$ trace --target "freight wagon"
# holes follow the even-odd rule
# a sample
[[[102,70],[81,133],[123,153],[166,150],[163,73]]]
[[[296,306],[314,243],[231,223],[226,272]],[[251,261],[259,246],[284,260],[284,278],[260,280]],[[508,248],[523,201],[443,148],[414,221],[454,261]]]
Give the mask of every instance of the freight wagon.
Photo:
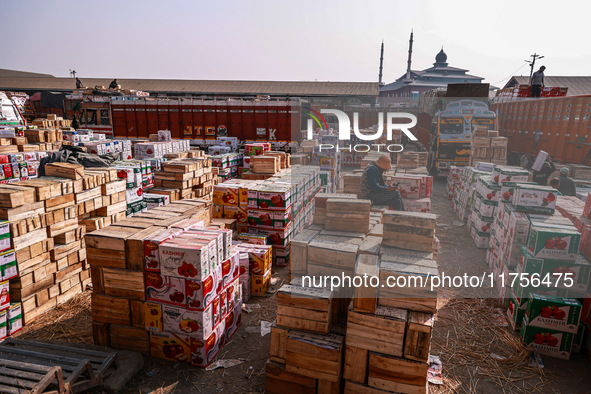
[[[103,132],[119,138],[146,138],[159,130],[168,129],[174,138],[197,140],[214,140],[219,136],[228,136],[237,137],[241,140],[255,140],[275,142],[278,146],[285,145],[299,136],[299,132],[292,135],[292,131],[301,130],[302,101],[295,99],[244,99],[156,98],[134,97],[99,97],[84,100],[66,99],[64,103],[66,117],[71,120],[75,112],[81,128],[87,128]]]
[[[547,98],[495,103],[491,107],[498,114],[499,130],[501,135],[508,137],[509,142],[508,149],[522,153],[527,151],[535,153],[540,150],[544,150],[557,159],[576,164],[591,164],[591,96],[578,96]]]

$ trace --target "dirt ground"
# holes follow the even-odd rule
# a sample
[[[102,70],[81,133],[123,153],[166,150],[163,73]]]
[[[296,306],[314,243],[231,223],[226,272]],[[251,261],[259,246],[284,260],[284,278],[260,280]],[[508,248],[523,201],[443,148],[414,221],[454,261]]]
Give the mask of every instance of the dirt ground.
[[[457,298],[453,291],[441,291],[440,306],[433,335],[432,354],[440,357],[443,364],[444,384],[440,386],[430,385],[430,393],[560,392],[565,393],[591,393],[591,365],[583,355],[574,355],[570,362],[543,357],[544,369],[529,367],[529,354],[519,342],[518,335],[502,325],[503,319],[496,316],[504,313],[495,299],[469,299]],[[260,333],[261,321],[274,322],[276,314],[276,290],[287,280],[288,269],[278,269],[273,275],[272,294],[262,298],[253,298],[247,303],[252,306],[258,304],[261,308],[243,314],[241,327],[221,351],[215,360],[238,359],[245,360],[237,366],[209,371],[146,357],[144,368],[126,388],[125,393],[260,393],[264,391],[265,365],[269,352],[269,335],[262,337]],[[445,179],[441,178],[434,183],[433,210],[438,216],[437,235],[441,243],[438,259],[440,270],[450,274],[467,274],[481,275],[489,270],[485,260],[485,251],[476,248],[465,225],[460,225],[452,209],[451,202],[445,196]],[[48,313],[23,330],[21,338],[49,339],[91,342],[89,291],[70,303]]]

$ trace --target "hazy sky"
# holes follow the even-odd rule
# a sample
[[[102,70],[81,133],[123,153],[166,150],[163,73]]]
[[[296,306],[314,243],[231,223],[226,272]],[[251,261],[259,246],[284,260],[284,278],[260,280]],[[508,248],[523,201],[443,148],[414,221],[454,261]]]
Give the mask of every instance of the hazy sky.
[[[367,0],[321,1],[300,0],[184,1],[120,0],[116,1],[50,0],[0,0],[0,24],[2,32],[2,46],[0,50],[0,68],[14,69],[68,76],[70,69],[75,69],[80,77],[190,79],[377,81],[380,40],[385,41],[384,82],[391,82],[405,72],[410,29],[414,29],[413,69],[429,68],[443,45],[450,65],[469,69],[471,74],[486,77],[485,82],[502,86],[511,75],[529,75],[524,59],[535,52],[545,55],[540,64],[547,65],[546,75],[590,75],[591,46],[583,44],[588,36],[590,3],[581,1],[469,1],[457,0],[389,1]]]

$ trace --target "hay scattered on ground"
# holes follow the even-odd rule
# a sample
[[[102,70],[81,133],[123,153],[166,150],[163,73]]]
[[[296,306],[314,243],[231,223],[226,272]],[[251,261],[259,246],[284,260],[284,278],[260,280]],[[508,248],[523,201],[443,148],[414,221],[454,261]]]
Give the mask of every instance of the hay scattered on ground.
[[[526,393],[548,391],[548,371],[530,366],[530,352],[521,342],[518,336],[508,327],[503,327],[494,316],[497,305],[494,300],[480,299],[450,299],[439,313],[434,333],[432,354],[440,355],[443,365],[444,385],[436,388],[431,384],[432,392],[483,392],[483,385],[501,391]]]
[[[85,291],[74,298],[38,317],[24,327],[19,335],[19,339],[40,340],[48,341],[49,340],[84,343],[93,344],[92,329],[91,298],[91,291]]]

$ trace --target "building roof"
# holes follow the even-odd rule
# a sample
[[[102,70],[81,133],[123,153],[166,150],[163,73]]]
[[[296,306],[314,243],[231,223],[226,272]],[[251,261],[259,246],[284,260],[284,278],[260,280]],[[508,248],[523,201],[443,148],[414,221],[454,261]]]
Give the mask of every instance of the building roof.
[[[125,89],[146,91],[152,93],[199,94],[234,95],[264,95],[287,96],[377,96],[379,92],[378,82],[328,82],[306,81],[264,81],[198,80],[150,79],[117,79],[120,86]],[[0,76],[0,90],[51,91],[72,91],[75,87],[75,80],[71,78],[41,77],[4,77]],[[83,84],[88,87],[101,86],[108,87],[112,79],[102,78],[87,78],[79,77]]]
[[[23,71],[6,69],[1,69],[0,67],[0,77],[49,77],[53,78],[53,76],[49,74],[36,73]]]
[[[559,87],[568,87],[567,96],[572,96],[587,95],[591,94],[591,76],[544,76],[544,82],[546,86]],[[529,84],[529,76],[513,76],[506,84],[504,88],[514,87],[521,84]]]

